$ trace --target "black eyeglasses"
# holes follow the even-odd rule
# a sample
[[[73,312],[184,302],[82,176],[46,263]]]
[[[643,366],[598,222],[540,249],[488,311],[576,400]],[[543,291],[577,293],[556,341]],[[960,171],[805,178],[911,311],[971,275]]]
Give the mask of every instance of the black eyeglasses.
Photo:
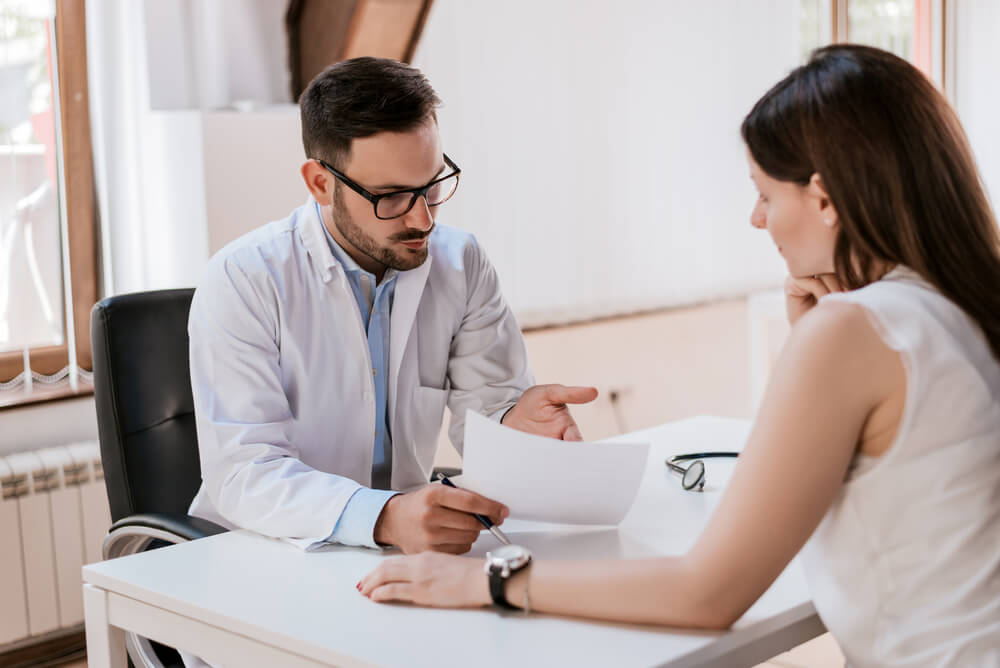
[[[321,159],[316,160],[348,187],[372,203],[376,217],[383,220],[393,219],[404,215],[410,211],[419,197],[423,196],[429,207],[438,206],[452,197],[457,189],[461,170],[445,153],[443,157],[447,166],[453,170],[451,173],[432,181],[425,186],[379,194],[373,194]]]

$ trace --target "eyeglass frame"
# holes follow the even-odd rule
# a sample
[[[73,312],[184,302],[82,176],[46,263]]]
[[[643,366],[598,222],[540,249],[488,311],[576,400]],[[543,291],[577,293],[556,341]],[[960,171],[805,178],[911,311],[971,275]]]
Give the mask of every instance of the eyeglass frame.
[[[419,197],[423,196],[427,200],[426,193],[433,186],[452,177],[458,178],[461,173],[461,169],[446,154],[442,154],[446,165],[455,171],[433,180],[424,186],[408,189],[399,190],[378,194],[374,194],[355,182],[320,158],[314,158],[321,165],[352,190],[367,200],[372,204],[375,216],[380,220],[392,220],[403,216],[410,212]],[[385,218],[378,215],[377,210],[378,203],[382,198],[411,192],[412,196],[409,206],[401,213],[391,217]],[[432,206],[439,206],[452,197],[459,187],[457,181],[455,188],[447,199]]]

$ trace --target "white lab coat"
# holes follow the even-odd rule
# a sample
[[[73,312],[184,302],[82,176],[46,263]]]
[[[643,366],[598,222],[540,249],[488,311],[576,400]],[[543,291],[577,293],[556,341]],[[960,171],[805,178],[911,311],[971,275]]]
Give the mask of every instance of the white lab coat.
[[[306,549],[329,537],[348,500],[361,485],[370,485],[375,424],[375,399],[369,348],[356,301],[342,268],[331,251],[312,198],[286,219],[265,226],[231,243],[213,257],[194,296],[189,321],[191,373],[203,482],[189,512],[229,528],[239,527],[284,538]],[[501,293],[496,273],[472,234],[437,224],[430,238],[428,259],[422,266],[399,274],[391,313],[387,407],[392,439],[392,488],[406,489],[428,482],[445,405],[452,409],[451,440],[461,450],[466,409],[495,417],[510,407],[533,382],[521,332]]]

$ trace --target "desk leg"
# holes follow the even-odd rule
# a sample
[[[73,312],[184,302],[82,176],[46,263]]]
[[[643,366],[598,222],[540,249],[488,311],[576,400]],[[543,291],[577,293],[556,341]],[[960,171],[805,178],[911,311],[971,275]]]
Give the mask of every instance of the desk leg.
[[[104,590],[89,584],[83,584],[83,593],[88,667],[93,668],[127,668],[124,630],[110,625],[108,615],[107,594]]]

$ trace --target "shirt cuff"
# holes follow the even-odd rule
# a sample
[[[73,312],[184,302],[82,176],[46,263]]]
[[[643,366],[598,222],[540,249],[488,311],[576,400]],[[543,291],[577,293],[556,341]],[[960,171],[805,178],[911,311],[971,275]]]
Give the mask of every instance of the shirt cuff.
[[[332,533],[326,541],[352,546],[381,547],[374,541],[374,527],[387,500],[399,492],[360,487],[351,497],[345,506]]]
[[[490,415],[489,418],[496,421],[501,424],[503,419],[506,415],[516,404],[516,402],[501,409]]]

